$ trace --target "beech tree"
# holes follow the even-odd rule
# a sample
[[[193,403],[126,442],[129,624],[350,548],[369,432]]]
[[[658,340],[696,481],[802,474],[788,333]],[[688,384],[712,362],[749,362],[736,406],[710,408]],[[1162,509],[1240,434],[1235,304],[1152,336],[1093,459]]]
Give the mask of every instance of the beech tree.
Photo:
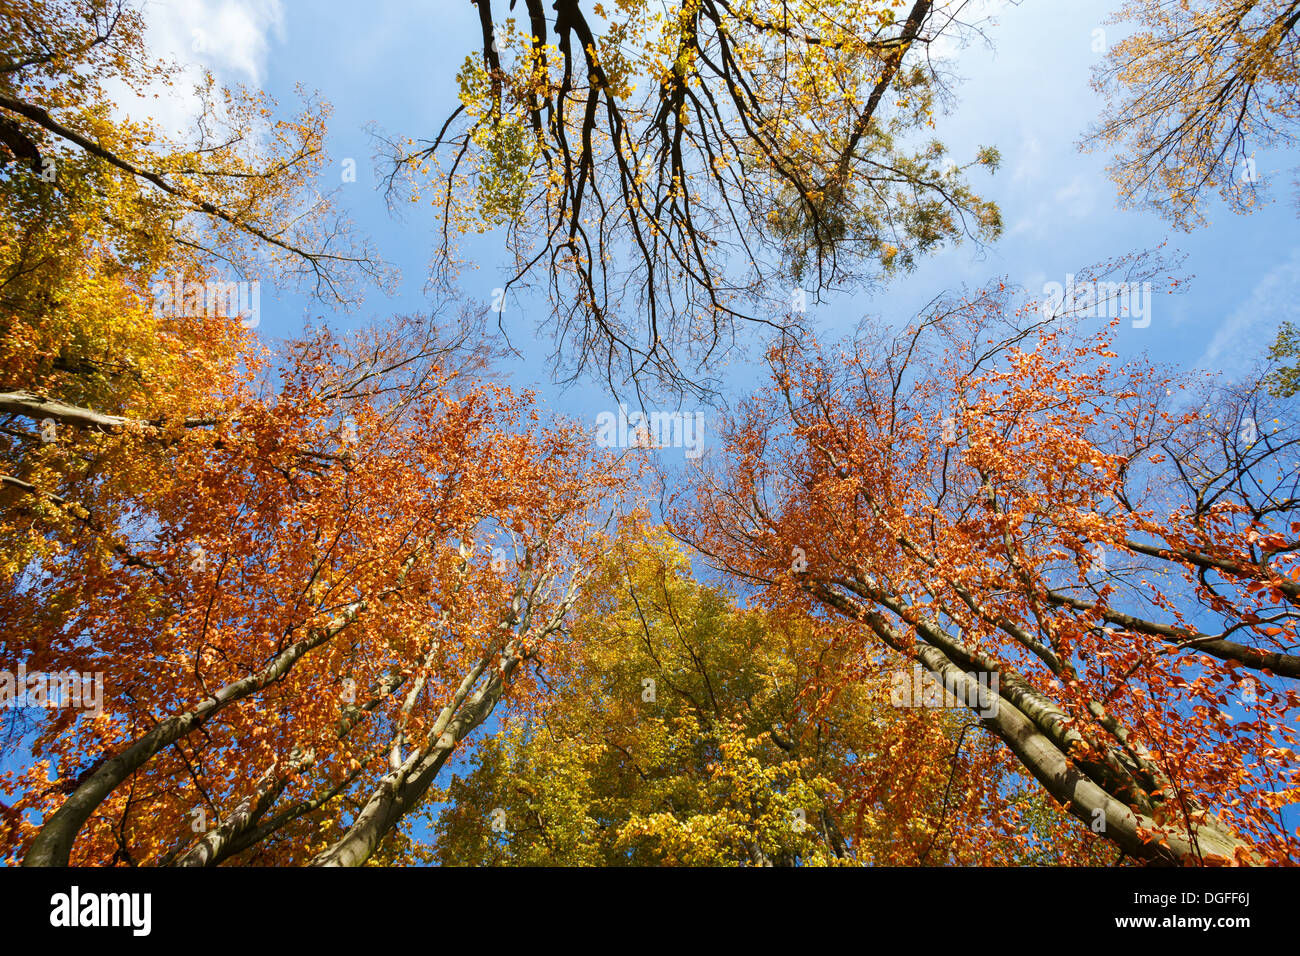
[[[148,483],[152,469],[165,468],[161,441],[132,447],[135,462],[106,469],[104,463],[125,453],[108,433],[132,421],[164,430],[205,427],[228,411],[223,406],[248,379],[244,360],[255,348],[249,330],[259,319],[253,297],[273,299],[277,284],[305,282],[306,289],[334,307],[357,303],[361,278],[383,279],[384,268],[315,186],[323,163],[325,106],[311,102],[295,119],[275,119],[265,96],[220,88],[208,77],[190,99],[198,114],[186,140],[145,120],[124,118],[107,91],[112,85],[146,98],[156,93],[183,97],[176,65],[152,60],[144,49],[141,13],[120,0],[18,0],[0,7],[0,399],[3,501],[14,506],[0,526],[6,570],[12,573],[53,546],[49,535],[89,522],[109,539],[138,487],[116,482]],[[26,522],[35,515],[44,530],[38,533]]]
[[[1120,363],[1110,345],[1118,318],[1101,329],[1083,327],[1069,312],[1021,302],[1001,283],[975,296],[936,305],[900,337],[870,326],[839,349],[784,344],[771,351],[772,384],[749,400],[727,426],[724,457],[675,506],[674,526],[722,568],[757,586],[770,604],[820,608],[854,625],[854,639],[865,655],[883,646],[924,667],[963,701],[976,701],[977,680],[997,677],[996,706],[978,722],[1008,748],[1058,803],[1137,861],[1181,863],[1294,863],[1299,849],[1280,812],[1297,798],[1294,721],[1300,660],[1295,651],[1298,602],[1296,416],[1263,388],[1181,381],[1145,362]],[[1105,269],[1079,276],[1110,290]],[[1113,265],[1120,278],[1133,278],[1132,261]]]
[[[455,390],[439,363],[393,361],[409,330],[399,326],[386,341],[367,334],[348,344],[323,335],[299,344],[283,365],[279,390],[265,400],[242,395],[237,416],[182,435],[127,421],[122,444],[171,441],[168,467],[133,504],[137,534],[110,546],[87,528],[85,545],[50,552],[20,585],[11,581],[0,599],[0,625],[6,656],[25,661],[28,672],[102,674],[105,707],[96,715],[65,708],[49,711],[32,744],[34,764],[5,783],[21,796],[11,808],[6,846],[26,864],[99,863],[210,865],[248,851],[261,863],[362,864],[420,799],[443,764],[507,693],[531,694],[528,663],[559,636],[597,539],[593,522],[620,480],[617,469],[570,427],[540,425],[528,399],[491,385]]]
[[[1202,206],[1208,192],[1216,189],[1235,212],[1246,212],[1254,208],[1264,176],[1254,162],[1256,149],[1287,148],[1296,142],[1296,121],[1300,114],[1300,5],[1292,0],[1128,0],[1110,21],[1134,26],[1134,32],[1115,43],[1094,75],[1093,87],[1107,96],[1105,115],[1084,141],[1089,148],[1118,149],[1111,171],[1123,204],[1151,209],[1185,230],[1205,223]]]
[[[959,38],[978,24],[961,20],[970,5],[896,0],[849,0],[835,3],[756,0],[689,0],[608,4],[558,0],[551,17],[543,0],[525,0],[515,20],[515,3],[476,0],[482,43],[459,70],[460,104],[431,140],[389,140],[392,186],[431,190],[440,221],[439,257],[444,276],[454,267],[457,234],[501,227],[516,263],[496,296],[500,304],[531,281],[547,286],[560,363],[575,375],[593,371],[616,391],[632,383],[708,392],[713,381],[708,367],[733,345],[738,323],[752,321],[783,328],[801,308],[799,284],[811,293],[910,267],[918,255],[964,236],[988,240],[1001,231],[997,207],[975,195],[963,177],[971,165],[997,166],[995,149],[957,160],[927,134],[947,87],[940,66],[928,52],[940,38]]]
[[[476,312],[404,316],[342,334],[311,329],[272,350],[232,286],[296,283],[332,307],[349,307],[388,271],[318,189],[328,108],[312,100],[287,120],[262,96],[202,81],[186,138],[124,115],[107,90],[147,94],[176,85],[179,69],[146,56],[141,13],[121,0],[17,0],[0,5],[0,686],[6,700],[35,674],[36,707],[0,708],[0,738],[31,758],[0,775],[0,844],[8,863],[182,866],[442,863],[731,864],[1285,863],[1298,857],[1281,812],[1300,797],[1295,756],[1300,473],[1289,326],[1257,378],[1235,384],[1117,360],[1110,326],[1085,325],[1086,309],[1153,277],[1142,256],[1077,276],[1092,301],[1039,305],[1003,285],[935,304],[901,335],[868,323],[838,347],[778,334],[768,355],[772,380],[727,420],[722,451],[670,503],[666,531],[623,512],[639,485],[638,454],[605,454],[584,430],[493,381]],[[390,187],[430,184],[441,219],[438,279],[451,282],[458,233],[503,228],[514,261],[498,302],[533,282],[546,283],[560,363],[619,388],[656,384],[707,394],[709,370],[748,321],[795,333],[805,295],[885,278],[945,243],[997,236],[999,212],[966,184],[966,170],[999,162],[991,148],[957,162],[928,133],[949,86],[933,47],[973,35],[967,4],[909,0],[677,0],[475,2],[482,41],[460,69],[460,104],[431,141],[394,141]],[[1249,142],[1289,143],[1295,3],[1133,4],[1147,31],[1117,46],[1104,87],[1129,100],[1098,138],[1134,148],[1116,172],[1122,187],[1185,224]],[[694,545],[740,592],[700,583],[673,538]],[[94,707],[60,705],[91,683]],[[916,667],[940,685],[914,699]],[[454,756],[468,755],[468,775],[446,780]],[[420,817],[432,818],[436,844],[421,841]]]
[[[261,271],[306,280],[308,289],[337,304],[355,304],[361,291],[356,279],[385,276],[369,245],[353,236],[345,217],[317,189],[316,177],[325,159],[323,143],[328,106],[308,100],[303,113],[291,119],[273,119],[275,104],[263,94],[218,86],[209,73],[195,90],[178,90],[180,66],[151,57],[144,45],[142,13],[124,0],[15,0],[4,5],[4,40],[0,52],[0,128],[8,188],[26,187],[16,213],[44,240],[58,235],[51,226],[71,224],[114,230],[117,246],[95,248],[122,264],[158,269],[162,252],[190,259],[174,264],[205,272],[220,264],[248,278]],[[197,113],[183,140],[148,119],[123,119],[107,89],[113,83],[144,99],[160,93],[188,100]],[[95,234],[70,233],[64,242],[94,245]],[[29,268],[45,259],[32,255]]]
[[[534,708],[512,709],[502,731],[474,752],[470,771],[442,790],[432,860],[453,865],[878,865],[1112,862],[1107,843],[1053,806],[1009,755],[972,729],[959,709],[897,706],[883,669],[858,667],[855,647],[833,625],[802,615],[739,609],[731,594],[693,581],[687,554],[659,529],[627,525],[579,602],[571,640],[542,669],[547,698]]]
[[[4,848],[23,864],[96,863],[211,865],[242,853],[259,862],[361,863],[395,830],[447,758],[509,692],[528,693],[527,663],[561,627],[591,535],[588,508],[600,508],[615,480],[567,432],[540,425],[527,399],[473,380],[485,353],[469,347],[473,329],[414,317],[340,339],[325,331],[289,345],[277,369],[228,294],[213,304],[213,283],[306,280],[308,291],[338,306],[356,302],[359,278],[383,278],[382,268],[314,188],[323,162],[324,108],[313,104],[295,121],[272,120],[265,98],[206,84],[195,93],[199,115],[190,140],[121,116],[105,89],[113,81],[142,96],[176,81],[176,68],[146,58],[139,12],[119,2],[23,2],[5,5],[0,67],[1,231],[0,395],[4,564],[0,571],[0,648],[6,671],[53,673],[100,682],[100,709],[3,710],[9,739],[25,736],[34,760],[4,777]],[[561,547],[579,560],[559,568]]]

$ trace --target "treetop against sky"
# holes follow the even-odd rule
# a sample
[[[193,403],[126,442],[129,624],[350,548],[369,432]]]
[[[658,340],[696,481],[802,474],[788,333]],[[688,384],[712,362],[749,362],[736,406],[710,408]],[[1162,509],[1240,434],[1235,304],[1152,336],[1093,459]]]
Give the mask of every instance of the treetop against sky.
[[[28,865],[743,864],[1283,864],[1297,861],[1300,555],[1295,137],[1300,2],[1028,0],[486,0],[310,6],[274,0],[7,0],[0,11],[0,815],[5,858]]]

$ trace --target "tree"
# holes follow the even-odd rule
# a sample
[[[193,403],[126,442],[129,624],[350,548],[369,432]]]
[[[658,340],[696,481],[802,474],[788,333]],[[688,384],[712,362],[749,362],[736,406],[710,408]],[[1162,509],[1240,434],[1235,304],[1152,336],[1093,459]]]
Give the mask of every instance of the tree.
[[[1286,398],[1293,397],[1300,389],[1300,365],[1294,361],[1300,357],[1300,332],[1292,322],[1284,321],[1280,326],[1277,337],[1269,352],[1269,359],[1277,366],[1270,369],[1266,377],[1272,393],[1277,397]]]
[[[291,344],[276,370],[257,342],[241,282],[304,279],[310,292],[338,306],[356,302],[358,278],[383,278],[382,268],[316,190],[327,109],[312,103],[295,121],[274,121],[264,98],[205,84],[195,92],[199,113],[192,138],[177,142],[149,124],[123,119],[105,90],[111,82],[143,96],[175,83],[175,68],[145,58],[140,13],[119,2],[9,3],[0,58],[2,319],[0,349],[5,565],[0,570],[0,654],[37,680],[37,705],[48,702],[45,676],[57,678],[60,708],[3,712],[10,735],[27,733],[35,764],[6,776],[5,848],[27,865],[75,862],[210,865],[224,861],[360,863],[392,837],[440,767],[509,692],[529,693],[528,664],[558,632],[581,579],[580,564],[558,567],[556,552],[586,553],[594,514],[618,483],[608,461],[597,464],[564,428],[540,426],[529,401],[475,379],[488,353],[474,347],[475,328],[415,316],[340,339],[325,330]]]
[[[442,226],[438,261],[451,270],[457,233],[503,227],[516,262],[498,298],[542,276],[550,295],[557,348],[573,375],[596,372],[613,388],[659,384],[701,393],[711,390],[708,366],[733,345],[738,323],[751,321],[784,328],[802,308],[791,281],[819,290],[909,267],[917,255],[964,235],[991,239],[1001,230],[997,209],[974,194],[962,176],[971,165],[997,166],[997,153],[989,148],[959,165],[938,141],[911,141],[930,127],[945,86],[930,46],[972,27],[958,19],[968,4],[863,0],[834,3],[755,0],[686,0],[666,5],[639,0],[615,5],[559,0],[551,21],[542,0],[524,0],[525,20],[503,19],[490,0],[476,0],[483,44],[459,71],[460,104],[432,141],[391,141],[390,188],[430,179]]]
[[[0,403],[5,516],[0,521],[6,568],[12,574],[54,547],[52,535],[67,534],[89,519],[106,540],[114,540],[123,509],[165,464],[164,442],[128,442],[132,462],[115,461],[129,453],[111,433],[132,420],[157,430],[208,428],[259,362],[248,329],[257,324],[262,282],[305,280],[308,289],[335,306],[357,302],[359,277],[383,277],[383,268],[314,186],[323,162],[325,106],[312,103],[294,120],[273,120],[265,97],[216,87],[210,75],[193,95],[198,114],[190,140],[180,141],[148,122],[123,119],[107,90],[114,85],[136,95],[176,95],[177,67],[147,58],[140,12],[114,0],[20,0],[0,6]]]
[[[1112,46],[1105,62],[1094,74],[1093,87],[1107,96],[1105,119],[1096,125],[1085,142],[1086,148],[1119,148],[1111,170],[1123,204],[1152,209],[1185,230],[1205,223],[1201,209],[1206,193],[1215,188],[1236,212],[1249,212],[1255,205],[1261,179],[1254,160],[1256,149],[1293,146],[1300,112],[1300,4],[1290,0],[1128,0],[1111,22],[1133,21],[1137,31]]]
[[[15,0],[4,7],[5,45],[0,50],[0,119],[8,177],[34,176],[44,187],[30,183],[21,212],[29,220],[59,212],[114,231],[118,246],[100,251],[117,253],[123,263],[158,270],[161,251],[190,258],[169,264],[206,271],[218,262],[248,278],[250,272],[272,272],[303,279],[314,293],[341,305],[357,302],[359,277],[381,278],[384,273],[367,246],[353,238],[344,219],[314,187],[322,164],[326,106],[309,101],[301,115],[291,120],[270,120],[275,105],[261,94],[218,87],[209,73],[191,95],[198,113],[188,138],[180,141],[151,122],[121,119],[106,88],[115,82],[136,96],[174,95],[179,66],[151,59],[144,48],[142,15],[121,0]],[[63,237],[76,245],[76,234]]]
[[[955,710],[893,706],[882,668],[858,662],[855,648],[824,622],[796,615],[740,610],[728,593],[692,581],[688,557],[661,529],[626,526],[578,607],[571,641],[544,668],[547,697],[528,710],[513,710],[500,733],[476,750],[469,774],[452,779],[434,821],[436,862],[459,865],[792,865],[1058,862],[1095,860],[1094,835],[1029,792],[1029,781]],[[845,671],[862,678],[845,685]]]
[[[1146,362],[1119,363],[1110,345],[1117,319],[1097,331],[1077,326],[1094,301],[1054,309],[1016,302],[1003,283],[966,299],[937,304],[899,338],[869,327],[839,350],[782,345],[771,352],[772,385],[755,395],[727,426],[725,457],[675,508],[674,526],[722,568],[758,586],[772,605],[822,607],[851,623],[858,646],[887,647],[923,667],[968,704],[997,684],[980,720],[1064,808],[1136,860],[1180,863],[1295,862],[1298,848],[1279,811],[1297,798],[1294,724],[1300,659],[1294,652],[1300,585],[1294,413],[1282,414],[1264,388],[1177,382]],[[1083,275],[1077,284],[1121,296],[1128,284],[1104,282],[1126,268],[1129,281],[1143,265],[1129,261]]]
[[[50,709],[32,744],[36,764],[5,782],[18,796],[6,845],[24,864],[99,863],[214,865],[239,854],[246,863],[345,865],[364,863],[420,800],[443,764],[506,695],[534,693],[529,665],[563,634],[570,608],[598,542],[595,525],[621,481],[616,462],[596,457],[574,428],[541,425],[529,399],[494,386],[452,387],[456,366],[437,357],[402,357],[412,329],[399,325],[385,337],[369,332],[348,343],[324,333],[301,343],[284,359],[278,388],[265,397],[240,395],[237,414],[185,437],[128,422],[131,442],[171,441],[168,467],[132,505],[137,535],[115,548],[82,541],[51,553],[23,583],[9,582],[0,599],[0,627],[6,658],[25,661],[28,673],[91,675],[102,682],[102,713]]]

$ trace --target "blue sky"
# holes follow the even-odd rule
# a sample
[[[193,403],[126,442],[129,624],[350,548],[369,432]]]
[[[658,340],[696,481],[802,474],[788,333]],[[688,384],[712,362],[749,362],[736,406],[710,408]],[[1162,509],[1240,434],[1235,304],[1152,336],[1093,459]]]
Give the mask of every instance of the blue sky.
[[[811,318],[822,339],[835,338],[867,313],[901,323],[939,292],[1004,274],[1036,291],[1089,264],[1165,242],[1187,254],[1184,270],[1195,278],[1187,294],[1158,300],[1149,328],[1125,330],[1120,347],[1163,361],[1242,372],[1271,341],[1279,320],[1295,313],[1300,281],[1300,237],[1286,156],[1258,155],[1258,174],[1278,180],[1269,205],[1249,217],[1235,215],[1215,199],[1210,206],[1211,226],[1185,235],[1147,212],[1120,211],[1104,170],[1106,155],[1081,155],[1075,144],[1103,106],[1088,84],[1100,27],[1113,43],[1120,28],[1103,23],[1117,0],[1029,0],[1017,6],[1003,4],[989,36],[995,46],[973,45],[957,53],[958,103],[936,132],[963,161],[980,145],[996,145],[1004,159],[997,174],[974,173],[976,186],[1001,205],[1006,229],[1002,240],[981,249],[969,244],[944,251],[875,294],[841,294],[812,307]],[[456,70],[477,41],[476,13],[468,0],[419,3],[379,0],[365,4],[284,0],[151,0],[156,51],[210,67],[225,81],[257,84],[289,107],[299,84],[333,104],[330,145],[336,171],[349,156],[358,164],[357,183],[340,184],[339,201],[402,272],[401,292],[393,299],[374,293],[360,313],[323,316],[340,326],[428,305],[423,293],[434,219],[429,206],[411,206],[400,221],[389,214],[374,186],[368,123],[398,135],[432,136],[454,105]],[[547,314],[543,301],[510,302],[505,318],[512,339],[525,357],[513,367],[512,383],[536,387],[551,406],[590,423],[613,402],[596,386],[562,391],[551,384],[549,337],[536,325]],[[472,247],[482,267],[461,276],[464,297],[486,302],[500,281],[500,245],[490,238]],[[290,335],[301,327],[304,300],[263,290],[263,334]],[[752,381],[753,369],[733,359],[729,378],[739,390]]]
[[[1281,319],[1300,320],[1300,231],[1288,157],[1259,153],[1256,167],[1263,180],[1275,179],[1270,202],[1250,217],[1236,216],[1215,197],[1208,208],[1210,227],[1183,234],[1149,213],[1120,211],[1105,171],[1105,154],[1082,155],[1075,145],[1103,107],[1089,86],[1090,69],[1101,60],[1096,29],[1114,43],[1120,28],[1103,24],[1119,0],[1027,0],[1016,6],[995,2],[999,21],[987,32],[994,47],[974,45],[957,53],[957,102],[935,131],[957,159],[967,162],[981,145],[997,146],[1004,160],[997,173],[972,172],[975,189],[1002,206],[1004,238],[982,249],[968,243],[933,256],[888,286],[869,294],[841,294],[810,307],[810,323],[824,342],[845,334],[866,314],[902,324],[937,294],[1004,275],[1034,291],[1092,264],[1168,242],[1186,255],[1183,271],[1194,279],[1185,295],[1157,298],[1148,328],[1122,327],[1120,349],[1128,355],[1144,352],[1157,361],[1243,374],[1271,342]],[[399,293],[390,297],[375,291],[357,313],[325,312],[305,299],[262,284],[260,333],[271,339],[296,334],[307,317],[339,327],[430,307],[424,291],[436,217],[429,205],[407,207],[401,219],[391,215],[374,183],[370,123],[392,135],[432,137],[455,104],[455,73],[478,40],[477,14],[469,0],[370,0],[363,4],[325,0],[146,0],[154,52],[213,70],[221,82],[262,87],[292,113],[299,85],[333,105],[326,188],[339,187],[338,202],[402,274]],[[597,383],[563,389],[552,383],[545,301],[509,302],[504,321],[522,357],[509,367],[511,386],[536,388],[544,404],[594,428],[598,414],[616,405]],[[501,280],[501,244],[491,235],[470,247],[482,267],[460,277],[463,298],[486,303]],[[726,372],[731,397],[738,397],[758,381],[757,353],[750,361],[732,359]],[[150,104],[148,112],[180,130],[186,125],[190,106],[180,97]],[[357,182],[342,183],[343,160],[356,160]],[[660,452],[681,459],[680,448]]]
[[[963,162],[981,145],[998,146],[1004,159],[997,173],[972,172],[974,185],[1002,207],[1006,234],[994,245],[948,248],[876,292],[835,295],[810,308],[811,323],[824,341],[845,333],[865,314],[901,324],[938,293],[1004,275],[1036,292],[1093,263],[1166,242],[1186,255],[1183,271],[1194,278],[1186,294],[1157,298],[1148,328],[1124,328],[1119,345],[1126,354],[1145,352],[1158,361],[1243,373],[1272,340],[1279,321],[1295,314],[1300,282],[1300,236],[1287,156],[1257,155],[1258,175],[1276,181],[1269,204],[1251,216],[1236,216],[1214,197],[1209,208],[1210,226],[1185,235],[1149,213],[1118,210],[1104,154],[1082,155],[1075,145],[1103,107],[1089,86],[1090,69],[1102,59],[1097,40],[1114,43],[1121,28],[1104,23],[1118,0],[1028,0],[1015,6],[994,0],[998,22],[987,31],[993,47],[975,44],[956,52],[957,104],[936,131]],[[432,137],[455,104],[455,72],[478,40],[477,15],[469,0],[338,2],[290,0],[148,0],[154,51],[214,70],[221,81],[263,87],[290,110],[300,85],[331,103],[330,166],[323,185],[339,187],[338,201],[402,273],[400,292],[391,298],[376,292],[353,314],[324,312],[304,299],[263,285],[261,332],[271,338],[297,333],[306,314],[340,327],[430,306],[424,292],[435,219],[429,205],[407,207],[400,219],[390,214],[375,187],[369,123],[393,135]],[[510,384],[536,388],[547,405],[594,427],[597,415],[615,403],[596,383],[566,390],[553,385],[544,301],[524,299],[508,303],[504,322],[522,358],[511,366]],[[491,235],[470,246],[479,267],[460,276],[463,298],[486,303],[502,280],[500,241]],[[756,382],[755,356],[728,360],[728,392],[736,398]],[[184,128],[187,104],[177,100],[151,105],[151,113]],[[356,161],[357,182],[342,183],[342,162]]]

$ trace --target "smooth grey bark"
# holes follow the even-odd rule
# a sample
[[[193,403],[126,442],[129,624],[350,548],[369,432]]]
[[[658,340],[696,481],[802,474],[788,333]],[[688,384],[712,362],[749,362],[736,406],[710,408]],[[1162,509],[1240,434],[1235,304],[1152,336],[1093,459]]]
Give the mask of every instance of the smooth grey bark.
[[[229,848],[237,838],[247,832],[275,802],[288,784],[292,775],[308,768],[314,761],[314,753],[308,752],[291,756],[289,768],[282,773],[276,764],[268,769],[257,782],[252,793],[246,796],[226,819],[203,835],[197,844],[179,858],[174,865],[181,867],[202,867],[211,865],[227,855]]]
[[[198,843],[183,854],[173,865],[185,867],[215,866],[229,857],[251,847],[297,817],[333,797],[343,789],[341,785],[330,789],[320,801],[309,801],[297,812],[278,813],[266,828],[257,825],[279,798],[293,775],[309,769],[315,762],[315,752],[307,751],[294,754],[287,769],[281,772],[275,764],[259,779],[254,789],[221,824],[206,833]],[[391,674],[380,682],[376,695],[362,705],[350,705],[338,722],[337,740],[343,740],[368,712],[372,711],[406,679],[402,674]],[[349,783],[359,774],[355,773],[346,778]]]
[[[1097,603],[1054,592],[1048,592],[1045,597],[1050,603],[1082,611],[1095,611],[1104,620],[1131,631],[1159,637],[1172,644],[1223,660],[1232,661],[1253,669],[1266,669],[1280,676],[1300,679],[1300,656],[1277,652],[1264,651],[1216,636],[1153,622],[1106,607],[1099,607]]]
[[[155,435],[159,429],[159,423],[103,413],[92,409],[71,405],[24,391],[0,392],[0,413],[12,414],[39,421],[49,419],[60,425],[106,433],[112,433],[132,429],[147,435]],[[189,419],[184,422],[185,427],[199,427],[214,424],[216,419]]]
[[[1185,561],[1203,569],[1219,571],[1235,577],[1261,579],[1259,570],[1228,559],[1220,558],[1187,548],[1175,548],[1144,544],[1127,538],[1124,542],[1124,547],[1135,552],[1165,560]],[[1270,576],[1269,584],[1283,593],[1293,602],[1300,602],[1300,582],[1293,581],[1279,574]]]
[[[290,806],[275,814],[267,821],[237,834],[219,848],[206,865],[215,866],[234,856],[252,848],[277,832],[290,823],[328,803],[348,788],[361,774],[363,769],[359,768],[322,794]]]
[[[489,679],[450,715],[446,709],[424,744],[410,755],[399,769],[391,772],[381,779],[350,828],[339,841],[310,861],[310,866],[359,866],[373,854],[383,839],[409,810],[418,805],[442,768],[460,742],[487,719],[503,696],[507,681],[522,662],[522,657],[510,655],[502,669],[492,669]],[[475,676],[472,670],[465,680]]]
[[[1245,843],[1211,825],[1194,826],[1191,838],[1159,824],[1154,818],[1135,813],[1129,806],[1115,799],[1079,769],[1024,713],[1004,698],[991,716],[979,718],[983,725],[1008,745],[1018,759],[1061,805],[1091,828],[1101,823],[1100,833],[1136,860],[1177,866],[1212,854],[1235,862],[1237,849],[1250,850]],[[914,657],[956,695],[981,693],[980,685],[934,646],[920,645]],[[1167,846],[1142,834],[1141,830],[1159,830]],[[978,699],[967,695],[964,700]]]
[[[75,838],[90,816],[112,791],[154,756],[232,704],[264,688],[288,672],[304,654],[331,639],[350,624],[369,605],[362,599],[350,605],[326,627],[312,631],[308,637],[289,646],[261,670],[229,684],[191,710],[164,720],[118,754],[107,760],[78,787],[61,807],[44,822],[23,860],[23,866],[67,866]]]
[[[23,391],[0,392],[0,413],[15,414],[35,420],[51,419],[59,424],[105,432],[119,431],[133,424],[133,420],[120,416],[110,415],[48,399]]]
[[[1137,860],[1163,864],[1197,863],[1210,854],[1236,861],[1238,849],[1250,854],[1249,844],[1209,822],[1191,822],[1187,835],[1116,798],[1123,793],[1140,810],[1155,812],[1140,785],[1141,766],[1125,766],[1118,758],[1105,763],[1079,761],[1069,756],[1075,743],[1085,739],[1066,723],[1066,714],[1004,664],[973,651],[935,626],[917,625],[918,636],[925,641],[909,646],[902,634],[879,614],[827,588],[810,587],[813,593],[826,603],[868,625],[888,646],[925,667],[961,701],[974,702],[989,691],[972,678],[965,668],[999,674],[996,708],[972,706],[981,724],[1007,744],[1022,764],[1064,808],[1091,828],[1101,822],[1100,834]],[[1167,846],[1141,834],[1142,830],[1159,831]],[[994,709],[989,717],[979,713]]]
[[[500,664],[492,667],[495,654],[489,651],[473,665],[422,740],[403,761],[399,756],[403,732],[399,729],[390,758],[393,768],[377,783],[363,807],[342,838],[310,861],[309,866],[358,866],[364,863],[407,812],[417,806],[457,746],[489,717],[505,693],[511,677],[531,654],[526,650],[525,637],[540,642],[561,629],[565,618],[589,572],[576,572],[571,576],[547,617],[535,628],[534,621],[541,595],[556,582],[546,571],[532,579],[534,548],[525,548],[524,576],[518,581],[513,599],[501,615],[501,628],[509,636],[500,650]],[[475,689],[486,673],[486,680]]]

